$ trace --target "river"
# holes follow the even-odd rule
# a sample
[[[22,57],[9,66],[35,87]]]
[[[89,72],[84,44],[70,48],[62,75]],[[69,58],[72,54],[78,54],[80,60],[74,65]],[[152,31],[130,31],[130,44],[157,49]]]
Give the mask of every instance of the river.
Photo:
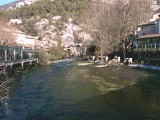
[[[0,106],[0,119],[3,120],[160,120],[160,76],[159,71],[153,71],[141,70],[125,67],[127,69],[126,73],[128,76],[124,78],[125,74],[120,74],[121,76],[112,75],[111,70],[108,70],[110,76],[104,76],[100,74],[96,74],[99,69],[91,66],[78,66],[77,61],[71,60],[64,60],[66,61],[61,61],[49,66],[39,67],[35,67],[31,68],[28,72],[24,72],[18,76],[11,87],[10,96],[7,102],[6,106],[2,104]],[[113,71],[117,73],[120,71],[120,67],[114,66],[115,67]],[[101,85],[105,83],[105,87]],[[108,87],[111,85],[112,89]],[[115,84],[117,85],[115,88]]]

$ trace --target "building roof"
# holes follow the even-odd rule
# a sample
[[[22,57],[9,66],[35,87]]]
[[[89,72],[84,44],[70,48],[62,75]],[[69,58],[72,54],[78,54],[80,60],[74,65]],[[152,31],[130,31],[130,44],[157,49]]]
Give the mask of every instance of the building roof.
[[[30,36],[25,35],[27,36],[24,37],[31,39],[36,39],[36,37]]]
[[[146,26],[151,25],[155,25],[155,21],[153,22],[147,23],[139,25],[138,27]]]
[[[139,39],[150,38],[155,38],[160,37],[160,34],[151,34],[147,35],[144,35],[139,37]]]

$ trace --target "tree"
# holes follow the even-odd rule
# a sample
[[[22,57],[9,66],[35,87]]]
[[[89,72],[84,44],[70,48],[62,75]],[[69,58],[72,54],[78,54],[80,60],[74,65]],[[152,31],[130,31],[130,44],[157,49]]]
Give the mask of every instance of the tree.
[[[36,20],[32,20],[26,21],[28,20],[23,20],[23,23],[18,25],[17,24],[17,28],[18,28],[23,32],[26,34],[28,34],[32,36],[37,36],[38,34],[38,32],[35,27],[35,23],[38,22]]]
[[[156,0],[158,5],[160,4],[160,0]]]
[[[4,68],[0,68],[0,102],[5,104],[6,105],[7,105],[6,100],[8,99],[9,95],[9,88],[8,84],[13,80],[8,77],[8,73],[6,69],[8,68],[6,67]]]
[[[10,45],[14,45],[15,43],[15,37],[12,33],[13,30],[17,30],[15,28],[9,25],[8,24],[6,19],[3,13],[0,13],[0,29],[1,27],[0,32],[0,45],[8,45],[6,46]]]
[[[137,25],[143,22],[147,22],[150,17],[152,12],[150,8],[150,4],[151,4],[149,0],[143,1],[145,0],[113,0],[115,1],[111,4],[106,3],[108,2],[97,2],[99,3],[92,2],[91,7],[88,11],[84,13],[82,23],[84,23],[84,30],[86,30],[91,33],[93,38],[94,38],[95,45],[97,45],[98,46],[101,57],[106,54],[108,54],[120,49],[122,47],[124,47],[124,44],[127,43],[131,35],[134,31],[136,29]],[[123,48],[126,50],[127,47]],[[118,46],[121,44],[123,46]]]

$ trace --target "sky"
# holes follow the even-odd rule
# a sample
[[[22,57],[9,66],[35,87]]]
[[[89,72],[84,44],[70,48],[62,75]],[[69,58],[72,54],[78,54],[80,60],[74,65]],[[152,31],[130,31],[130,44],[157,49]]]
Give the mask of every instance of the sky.
[[[0,5],[3,5],[11,2],[18,1],[16,0],[0,0]]]

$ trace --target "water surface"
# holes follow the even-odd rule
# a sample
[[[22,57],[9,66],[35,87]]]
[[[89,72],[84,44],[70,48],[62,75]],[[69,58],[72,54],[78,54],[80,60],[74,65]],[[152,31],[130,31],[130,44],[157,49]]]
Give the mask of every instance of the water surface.
[[[53,65],[49,66],[32,68],[27,72],[18,77],[12,86],[10,97],[8,101],[7,108],[3,105],[1,105],[0,110],[0,119],[5,120],[160,120],[160,76],[158,71],[149,71],[133,69],[128,67],[118,66],[111,67],[104,69],[93,68],[92,66],[78,66],[76,61],[67,60],[55,63]]]

